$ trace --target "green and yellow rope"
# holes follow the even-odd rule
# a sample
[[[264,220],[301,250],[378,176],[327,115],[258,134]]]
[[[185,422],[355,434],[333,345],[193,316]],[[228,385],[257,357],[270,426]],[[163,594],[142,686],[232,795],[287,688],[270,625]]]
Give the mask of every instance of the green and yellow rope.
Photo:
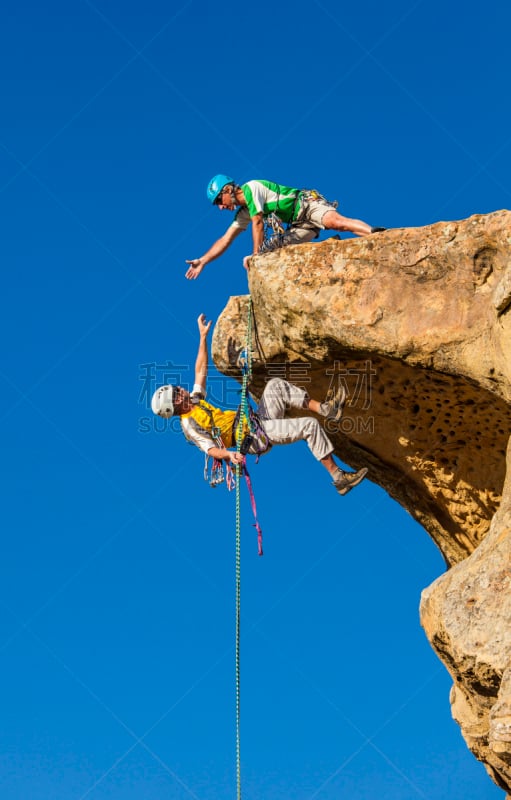
[[[242,472],[241,464],[236,464],[236,482],[235,525],[236,529],[235,540],[235,578],[236,590],[235,657],[235,686],[236,740],[236,770],[237,800],[241,800],[241,773],[240,720],[240,688],[241,684],[240,677],[240,627],[241,605],[241,522],[240,495]],[[251,373],[252,351],[252,302],[249,296],[248,305],[248,314],[246,344],[246,353],[247,361],[243,376],[241,395],[241,409],[236,436],[238,453],[240,452],[244,417],[248,421],[247,398],[247,388]]]

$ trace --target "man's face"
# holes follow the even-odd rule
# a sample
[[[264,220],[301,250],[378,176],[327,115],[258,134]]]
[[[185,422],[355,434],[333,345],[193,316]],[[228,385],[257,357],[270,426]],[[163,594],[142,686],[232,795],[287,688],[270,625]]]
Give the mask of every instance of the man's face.
[[[236,206],[236,203],[234,195],[234,191],[232,186],[228,186],[223,188],[216,199],[215,204],[221,210],[234,210]]]
[[[182,387],[178,386],[174,386],[173,393],[174,413],[178,412],[182,410],[183,406],[186,407],[191,404],[189,402],[190,395],[188,391]]]

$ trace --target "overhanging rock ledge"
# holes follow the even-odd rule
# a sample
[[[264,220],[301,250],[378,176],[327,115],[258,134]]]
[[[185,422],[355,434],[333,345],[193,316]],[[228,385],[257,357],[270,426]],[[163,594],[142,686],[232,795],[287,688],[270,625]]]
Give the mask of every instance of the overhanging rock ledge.
[[[511,212],[504,210],[455,222],[444,222],[420,228],[393,230],[359,239],[335,240],[291,247],[252,259],[248,280],[256,319],[253,390],[257,396],[270,374],[284,375],[321,398],[333,381],[343,380],[350,396],[338,431],[328,433],[351,467],[369,466],[370,476],[417,519],[433,538],[451,568],[424,592],[421,611],[425,632],[454,679],[453,711],[468,744],[497,784],[511,793],[511,486],[506,477],[506,453],[511,427]],[[247,297],[231,297],[216,326],[212,342],[215,364],[226,374],[237,375],[234,355],[246,339]]]

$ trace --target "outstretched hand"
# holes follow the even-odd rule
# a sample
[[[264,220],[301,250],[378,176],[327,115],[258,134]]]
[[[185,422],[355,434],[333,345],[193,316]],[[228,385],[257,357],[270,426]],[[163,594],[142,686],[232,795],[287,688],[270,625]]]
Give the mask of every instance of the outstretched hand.
[[[196,279],[199,276],[205,265],[202,263],[201,259],[194,259],[192,260],[186,260],[186,263],[190,265],[188,269],[185,274],[185,277],[190,280]]]
[[[209,332],[212,322],[211,320],[207,322],[206,319],[205,314],[201,313],[197,320],[199,332],[201,338],[206,338]]]

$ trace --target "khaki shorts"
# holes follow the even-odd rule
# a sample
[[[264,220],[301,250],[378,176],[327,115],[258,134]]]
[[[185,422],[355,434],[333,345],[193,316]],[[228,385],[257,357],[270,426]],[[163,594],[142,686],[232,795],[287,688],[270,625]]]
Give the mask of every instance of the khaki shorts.
[[[323,199],[311,200],[304,200],[299,213],[299,220],[297,220],[295,224],[299,224],[304,221],[310,222],[319,229],[325,229],[322,221],[325,214],[330,211],[336,211],[336,207]]]

